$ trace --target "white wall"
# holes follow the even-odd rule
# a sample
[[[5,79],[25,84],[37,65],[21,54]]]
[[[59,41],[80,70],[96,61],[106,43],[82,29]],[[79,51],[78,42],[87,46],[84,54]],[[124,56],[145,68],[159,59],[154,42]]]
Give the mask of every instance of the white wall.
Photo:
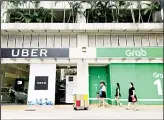
[[[89,86],[88,71],[88,63],[86,62],[78,62],[77,65],[77,80],[76,93],[79,94],[89,94]]]
[[[76,58],[74,59],[81,58],[85,58],[83,59],[88,58],[96,58],[96,48],[95,47],[91,48],[87,47],[86,50],[86,52],[82,52],[82,47],[77,47],[79,48],[72,48],[68,49],[70,50],[69,56],[70,54],[70,58]]]
[[[48,101],[51,101],[54,105],[55,97],[55,91],[56,75],[56,64],[30,64],[30,75],[29,80],[28,97],[28,102],[31,101],[35,104],[36,104],[36,99],[40,100],[41,98],[43,99],[48,98]],[[35,76],[46,76],[50,77],[48,79],[48,90],[34,90],[35,78]]]
[[[87,33],[70,34],[60,33],[62,34],[47,35],[47,38],[46,35],[15,35],[1,35],[1,47],[4,48],[15,48],[13,47],[19,48],[23,48],[21,47],[28,48],[32,47],[35,48],[60,48],[68,48],[87,47],[91,48],[96,47],[118,47],[116,46],[124,47],[143,46],[153,47],[156,46],[163,46],[163,34],[138,34],[120,34],[122,35],[114,34],[106,34],[102,33],[101,35],[97,34],[88,35]]]

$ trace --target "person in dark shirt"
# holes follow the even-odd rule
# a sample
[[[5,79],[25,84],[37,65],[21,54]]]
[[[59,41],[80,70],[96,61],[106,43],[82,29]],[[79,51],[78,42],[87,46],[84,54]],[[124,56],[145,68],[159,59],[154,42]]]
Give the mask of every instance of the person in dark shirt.
[[[115,99],[117,103],[118,104],[116,105],[121,107],[122,105],[122,104],[119,99],[121,96],[120,90],[120,86],[119,83],[116,83],[116,88]]]
[[[136,108],[137,96],[136,95],[134,86],[132,82],[131,81],[129,91],[128,102],[128,106],[127,110],[131,109],[130,108],[131,103],[134,103],[135,107],[134,111],[135,110],[139,110]]]

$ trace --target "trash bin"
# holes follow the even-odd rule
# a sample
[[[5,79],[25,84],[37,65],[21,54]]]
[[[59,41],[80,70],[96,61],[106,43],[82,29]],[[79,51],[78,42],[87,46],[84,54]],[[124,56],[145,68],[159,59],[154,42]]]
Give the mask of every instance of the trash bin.
[[[83,109],[84,110],[88,110],[89,105],[88,96],[87,94],[75,94],[74,97],[74,105],[73,103],[74,110]]]

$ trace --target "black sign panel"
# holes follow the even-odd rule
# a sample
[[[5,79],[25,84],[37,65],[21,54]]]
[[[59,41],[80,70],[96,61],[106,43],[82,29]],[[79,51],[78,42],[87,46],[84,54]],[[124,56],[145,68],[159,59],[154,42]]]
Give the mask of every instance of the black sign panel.
[[[69,81],[72,82],[73,82],[73,77],[69,77]]]
[[[35,76],[35,85],[34,90],[48,90],[48,76]]]
[[[24,83],[25,85],[24,79],[16,79],[15,82],[15,90],[19,92],[22,92],[24,89]]]
[[[69,48],[1,48],[1,58],[69,58]]]

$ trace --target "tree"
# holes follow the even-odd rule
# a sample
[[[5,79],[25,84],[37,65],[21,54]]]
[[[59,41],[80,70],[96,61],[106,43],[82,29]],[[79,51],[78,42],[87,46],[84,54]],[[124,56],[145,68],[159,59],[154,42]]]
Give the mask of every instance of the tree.
[[[15,0],[10,0],[12,1],[8,1],[8,3],[13,5],[14,8],[17,8],[22,5],[26,3],[27,3],[27,1],[23,1]]]
[[[148,12],[149,14],[148,21],[149,23],[153,12],[157,10],[160,10],[160,3],[156,1],[148,3],[144,3],[148,6],[147,7],[144,12],[144,14],[145,16]]]
[[[39,8],[40,2],[39,0],[34,0],[36,1],[29,1],[35,5],[35,9]]]
[[[6,13],[8,17],[9,18],[7,22],[20,22],[20,18],[23,14],[22,15],[23,11],[24,10],[16,9],[11,9],[7,10],[7,11],[3,13],[3,17]]]
[[[125,9],[128,9],[126,8],[130,7],[131,14],[133,22],[134,24],[135,22],[135,17],[134,12],[133,5],[132,1],[128,2],[127,2],[125,6],[126,6]]]
[[[133,5],[131,1],[130,2],[130,7],[132,18],[134,24],[135,22],[135,18],[134,14]]]
[[[91,21],[94,22],[106,22],[104,23],[108,22],[108,19],[110,11],[111,5],[110,6],[110,1],[87,1],[86,4],[87,2],[90,6],[90,8],[91,9],[87,10],[86,20],[87,18],[87,23]],[[90,19],[91,17],[92,19],[92,20]]]
[[[103,12],[100,12],[100,16],[101,14],[104,19],[105,23],[109,22],[108,21],[107,13],[109,10],[111,6],[110,3],[110,1],[100,1],[96,4],[96,8],[98,11],[102,11]]]
[[[64,6],[63,17],[63,23],[65,23],[66,12],[65,7],[65,0],[64,2]],[[62,2],[63,2],[63,1],[57,1],[56,0],[55,5],[57,5],[57,3]]]
[[[70,14],[69,14],[69,19],[68,20],[70,20],[71,15],[73,19],[73,23],[77,22],[77,21],[75,21],[75,14],[76,14],[77,17],[77,14],[84,15],[84,13],[83,12],[82,9],[83,8],[81,4],[82,4],[82,2],[77,2],[78,1],[68,2],[70,6],[71,10]],[[74,14],[74,13],[76,13]],[[68,22],[70,22],[68,21]],[[77,20],[77,19],[76,20]]]
[[[89,20],[90,14],[92,15],[92,22],[94,22],[94,18],[93,15],[94,17],[94,12],[96,8],[97,3],[96,5],[97,1],[82,1],[89,4],[90,5],[90,9],[88,11],[87,16],[86,14],[87,19],[86,17],[87,21],[88,24]]]
[[[141,1],[136,2],[138,3],[137,6],[139,14],[138,18],[138,22],[139,24],[141,20],[143,23],[143,20],[141,12],[142,6],[141,5]]]
[[[121,18],[126,15],[124,14],[126,13],[122,13],[121,15],[120,10],[120,9],[124,9],[126,4],[126,2],[124,1],[114,1],[116,2],[112,3],[112,10],[114,8],[115,9],[115,13],[114,14],[114,10],[112,14],[115,16],[113,16],[114,20],[113,21],[118,23],[120,18]]]

